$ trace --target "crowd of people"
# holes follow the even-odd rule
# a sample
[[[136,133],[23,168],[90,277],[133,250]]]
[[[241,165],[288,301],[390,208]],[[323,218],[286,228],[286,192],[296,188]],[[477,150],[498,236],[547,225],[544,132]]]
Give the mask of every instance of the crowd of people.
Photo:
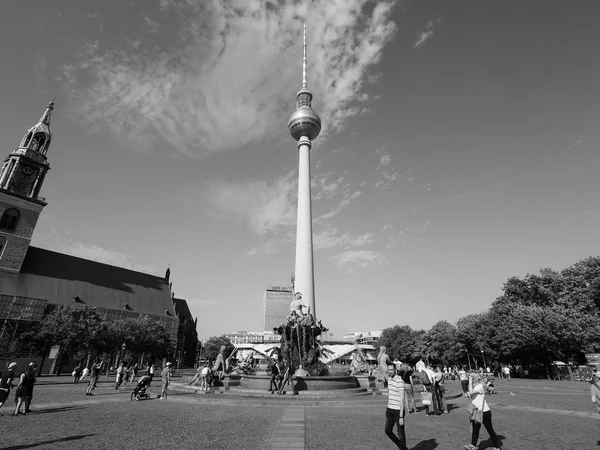
[[[425,416],[436,416],[450,413],[450,411],[444,397],[445,391],[445,381],[452,379],[460,379],[464,396],[471,401],[469,411],[471,431],[471,443],[464,446],[466,450],[475,450],[479,437],[480,429],[483,424],[489,434],[495,449],[499,448],[499,441],[492,424],[492,413],[485,396],[491,393],[494,388],[488,373],[483,368],[479,371],[467,372],[465,367],[455,367],[450,369],[441,365],[435,367],[420,360],[414,367],[403,363],[396,358],[393,362],[382,345],[377,358],[377,364],[372,373],[381,381],[387,383],[388,391],[388,405],[386,411],[385,433],[399,449],[407,450],[406,441],[405,420],[406,414],[418,413],[415,402],[415,376],[419,380],[421,387],[421,402],[426,408]],[[393,431],[395,426],[397,430],[397,436]]]
[[[388,394],[388,405],[386,411],[385,433],[399,449],[407,450],[406,441],[405,420],[406,414],[418,413],[415,403],[413,374],[416,373],[422,385],[422,402],[426,407],[426,416],[432,416],[450,413],[444,398],[444,378],[441,366],[434,368],[430,365],[426,365],[422,360],[416,364],[414,371],[410,366],[401,363],[388,366],[387,378]],[[473,411],[470,415],[471,439],[470,443],[464,446],[466,450],[475,450],[479,437],[480,430],[482,425],[486,428],[494,446],[492,450],[498,449],[500,444],[492,424],[492,413],[486,398],[487,391],[486,378],[476,373],[467,374],[467,387],[466,394],[470,401]],[[397,430],[397,435],[393,433],[394,426]]]

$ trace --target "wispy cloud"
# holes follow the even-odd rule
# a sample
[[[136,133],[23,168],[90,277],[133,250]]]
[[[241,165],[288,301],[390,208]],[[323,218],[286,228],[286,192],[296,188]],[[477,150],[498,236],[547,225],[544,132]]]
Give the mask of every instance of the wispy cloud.
[[[596,215],[595,214],[593,211],[589,210],[585,210],[580,214],[583,218],[584,217],[591,219],[594,219]]]
[[[276,178],[273,182],[255,181],[244,183],[230,183],[223,180],[206,184],[205,196],[214,209],[248,226],[256,235],[261,236],[291,225],[295,223],[295,195],[297,183],[294,170]]]
[[[370,250],[347,250],[331,256],[330,260],[339,268],[345,269],[350,272],[357,268],[364,268],[374,264],[380,264],[385,262],[385,258],[381,252]]]
[[[574,148],[584,142],[581,140],[579,140],[577,141],[570,146],[569,145],[569,150],[573,150]]]
[[[369,111],[355,104],[356,99],[365,99],[362,90],[367,83],[376,79],[370,71],[380,60],[383,48],[394,35],[397,26],[390,20],[395,1],[344,0],[304,1],[288,0],[276,2],[246,1],[232,4],[218,0],[183,0],[173,1],[161,0],[161,13],[153,17],[141,15],[138,23],[127,28],[129,34],[114,36],[82,47],[76,59],[63,67],[62,76],[65,91],[71,97],[72,115],[94,129],[107,129],[117,135],[148,144],[167,142],[186,155],[203,155],[271,138],[283,129],[285,117],[293,108],[295,90],[300,86],[301,18],[307,19],[308,31],[309,85],[315,95],[315,107],[323,119],[323,136],[342,130],[347,119]],[[139,32],[144,26],[148,35],[164,28],[172,31],[171,39],[146,48],[139,45]],[[113,40],[131,41],[130,50],[114,50]],[[366,3],[373,5],[370,15],[365,15]],[[130,32],[129,28],[138,30],[138,34]]]
[[[335,227],[327,227],[320,231],[314,233],[313,242],[315,250],[321,250],[340,246],[346,249],[357,247],[362,247],[373,242],[375,236],[372,233],[354,234],[347,232],[342,233]]]
[[[331,219],[339,214],[344,210],[350,206],[353,201],[360,197],[362,191],[358,190],[351,193],[349,192],[345,193],[343,197],[339,203],[334,207],[329,210],[329,212],[315,218],[314,221],[318,223]]]
[[[336,176],[335,171],[331,171],[320,174],[312,180],[313,200],[328,199],[337,195],[343,187],[344,176]]]
[[[417,33],[417,38],[414,47],[418,48],[422,46],[434,36],[435,32],[435,26],[443,22],[443,18],[439,17],[438,18],[428,21],[421,32]]]
[[[389,187],[392,183],[400,177],[399,173],[395,171],[393,166],[391,165],[392,159],[391,155],[387,151],[385,147],[382,147],[376,150],[376,152],[379,157],[377,169],[377,180],[373,188],[376,189],[381,189]]]

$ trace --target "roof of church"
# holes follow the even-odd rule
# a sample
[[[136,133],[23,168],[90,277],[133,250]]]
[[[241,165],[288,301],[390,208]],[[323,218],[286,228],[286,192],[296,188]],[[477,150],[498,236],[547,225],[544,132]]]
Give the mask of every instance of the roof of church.
[[[74,297],[78,296],[84,303],[90,306],[114,309],[124,309],[126,303],[132,312],[164,316],[167,309],[174,317],[175,312],[168,282],[162,277],[134,271],[48,250],[29,246],[20,274],[0,271],[0,294],[18,296],[45,300],[54,304],[72,304]]]
[[[173,298],[173,301],[175,305],[175,311],[177,315],[181,318],[186,318],[192,321],[194,321],[194,319],[188,305],[186,300],[177,298]]]

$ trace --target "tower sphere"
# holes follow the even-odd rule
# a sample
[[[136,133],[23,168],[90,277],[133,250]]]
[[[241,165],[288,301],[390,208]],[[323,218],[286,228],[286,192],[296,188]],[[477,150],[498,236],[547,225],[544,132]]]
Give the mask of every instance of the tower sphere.
[[[305,136],[312,141],[319,135],[321,128],[321,121],[319,117],[310,106],[302,106],[292,113],[288,122],[288,128],[290,133],[294,140],[299,141],[302,136]]]

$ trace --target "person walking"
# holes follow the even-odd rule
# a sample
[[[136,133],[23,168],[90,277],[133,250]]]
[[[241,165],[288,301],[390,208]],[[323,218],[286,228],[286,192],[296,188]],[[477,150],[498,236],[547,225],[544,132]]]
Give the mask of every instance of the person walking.
[[[478,375],[471,375],[469,378],[469,393],[471,397],[471,402],[473,406],[482,412],[482,422],[478,423],[472,419],[470,421],[472,433],[471,434],[471,443],[464,446],[465,450],[476,450],[479,437],[480,430],[483,423],[491,439],[494,446],[491,450],[499,450],[499,441],[496,433],[493,428],[492,421],[492,414],[488,403],[485,398],[485,394],[486,388],[484,379]]]
[[[0,409],[9,397],[10,390],[13,386],[13,380],[15,376],[15,371],[17,367],[17,362],[11,362],[0,378]]]
[[[385,429],[385,433],[392,442],[396,445],[398,449],[407,450],[404,417],[405,419],[405,408],[404,404],[405,392],[404,393],[405,385],[401,377],[397,374],[395,366],[389,369],[387,378],[388,388],[388,403],[385,414],[386,418]],[[398,435],[397,437],[393,432],[394,425],[396,426]]]
[[[90,371],[88,367],[87,366],[83,368],[79,382],[80,381],[84,381],[88,376]]]
[[[167,396],[168,386],[170,382],[171,376],[171,369],[172,363],[168,362],[167,362],[165,366],[161,372],[162,385],[161,394],[161,399],[167,399]]]
[[[508,364],[506,364],[503,369],[504,376],[510,383],[511,381],[510,372],[511,372],[510,368]]]
[[[273,360],[271,366],[271,374],[270,383],[268,391],[272,394],[276,393],[275,392],[275,391],[279,391],[278,381],[280,374],[280,372],[278,364],[276,360]]]
[[[437,415],[438,407],[436,398],[434,390],[435,377],[430,365],[426,368],[424,363],[422,360],[417,363],[416,367],[419,374],[420,380],[423,387],[423,392],[427,392],[431,394],[431,405],[426,405],[426,416]]]
[[[139,367],[137,363],[131,368],[130,377],[130,383],[133,384],[134,384],[135,379],[138,375]]]
[[[466,371],[466,367],[462,366],[460,370],[458,371],[458,375],[463,393],[464,398],[469,398],[468,390],[469,378]]]
[[[95,363],[91,365],[90,380],[86,392],[85,396],[93,396],[93,392],[97,384],[101,371],[103,367],[103,361],[97,359]]]
[[[444,386],[445,382],[444,377],[444,373],[442,372],[442,368],[439,364],[436,371],[434,375],[434,395],[435,395],[438,408],[437,411],[438,414],[449,413],[447,406],[444,399],[444,392],[445,388]]]
[[[123,378],[125,374],[125,370],[123,362],[121,362],[116,370],[115,386],[115,390],[118,391],[123,381]]]
[[[591,388],[591,399],[592,403],[595,403],[598,409],[598,413],[600,413],[600,371],[597,371],[592,374],[592,379],[590,380]]]
[[[73,384],[77,384],[79,383],[82,371],[81,366],[80,364],[77,364],[72,373],[73,379]]]
[[[404,392],[405,394],[404,399],[405,407],[409,414],[418,413],[415,402],[414,395],[414,386],[412,376],[414,372],[410,366],[406,365],[402,365],[399,374],[403,380],[404,386]]]
[[[16,416],[20,414],[21,405],[24,405],[24,415],[30,412],[30,406],[33,393],[33,389],[36,379],[33,367],[33,362],[25,369],[24,369],[20,377],[19,383],[17,387],[15,398],[16,403],[16,407],[14,415]]]

